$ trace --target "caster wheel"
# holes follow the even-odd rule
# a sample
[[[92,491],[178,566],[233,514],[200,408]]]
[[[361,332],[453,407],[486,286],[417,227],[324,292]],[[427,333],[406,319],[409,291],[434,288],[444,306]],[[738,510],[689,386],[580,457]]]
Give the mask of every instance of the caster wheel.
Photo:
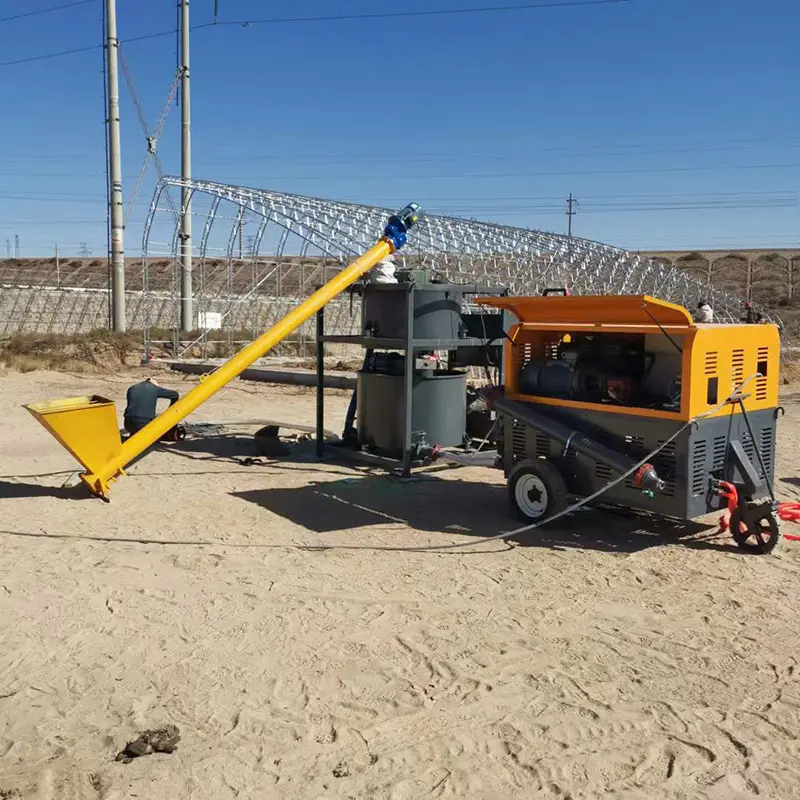
[[[563,476],[551,462],[543,459],[533,459],[520,462],[515,466],[508,478],[509,499],[515,515],[524,522],[532,523],[546,519],[566,509],[568,502],[568,492]]]
[[[780,523],[774,511],[767,511],[759,518],[746,523],[742,522],[742,513],[738,510],[732,514],[730,525],[733,538],[739,548],[747,552],[755,554],[767,554],[773,551],[780,541],[781,537]]]

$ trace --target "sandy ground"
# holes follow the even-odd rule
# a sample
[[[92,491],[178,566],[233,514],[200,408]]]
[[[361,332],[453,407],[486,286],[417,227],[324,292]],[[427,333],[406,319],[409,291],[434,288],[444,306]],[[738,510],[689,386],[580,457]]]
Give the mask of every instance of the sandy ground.
[[[150,800],[253,798],[745,798],[800,798],[800,591],[800,543],[785,543],[779,555],[749,558],[698,525],[683,529],[596,512],[584,513],[555,531],[532,534],[517,546],[493,545],[447,554],[298,550],[292,543],[439,544],[511,528],[501,475],[477,468],[446,470],[407,485],[342,466],[316,466],[309,458],[268,466],[239,466],[230,456],[251,454],[251,439],[244,436],[193,442],[150,454],[116,484],[110,505],[61,487],[72,460],[20,406],[22,402],[95,392],[121,399],[132,374],[103,379],[41,372],[0,377],[0,798],[49,800],[146,798]],[[244,383],[204,406],[197,420],[270,418],[307,423],[313,421],[313,393]],[[779,490],[784,499],[799,498],[800,403],[790,393],[780,431]],[[183,736],[176,752],[116,763],[115,754],[143,729],[176,724]],[[329,392],[327,426],[338,430],[348,398]],[[169,383],[184,392],[192,381],[173,376]]]

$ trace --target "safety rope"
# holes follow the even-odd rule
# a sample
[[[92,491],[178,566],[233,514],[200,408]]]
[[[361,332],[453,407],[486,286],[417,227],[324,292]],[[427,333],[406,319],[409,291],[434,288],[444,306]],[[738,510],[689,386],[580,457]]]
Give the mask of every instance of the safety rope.
[[[124,79],[135,108],[149,148],[146,153],[124,216],[124,224],[127,226],[140,191],[151,157],[156,168],[160,181],[164,178],[163,166],[156,150],[173,101],[177,93],[181,77],[181,70],[177,71],[169,91],[167,100],[161,112],[154,132],[151,134],[143,108],[136,91],[130,69],[120,43],[119,49],[119,59]],[[166,189],[167,200],[173,213],[178,213],[167,186]]]

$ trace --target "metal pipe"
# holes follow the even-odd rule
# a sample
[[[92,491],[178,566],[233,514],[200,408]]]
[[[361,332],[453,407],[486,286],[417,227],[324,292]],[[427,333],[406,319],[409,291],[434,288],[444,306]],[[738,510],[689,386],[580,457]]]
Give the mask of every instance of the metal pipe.
[[[191,181],[192,174],[190,80],[190,23],[189,0],[180,0],[181,21],[180,25],[181,47],[181,178],[184,183],[181,190],[181,231],[180,242],[181,264],[181,293],[180,318],[181,330],[185,332],[193,330],[193,284],[191,200],[192,192],[186,182]]]
[[[80,476],[92,493],[105,498],[111,483],[124,473],[124,467],[154,444],[166,433],[259,358],[308,320],[328,302],[342,292],[383,259],[406,244],[406,232],[419,218],[418,206],[412,205],[390,218],[383,238],[358,259],[335,275],[332,279],[291,311],[267,331],[229,359],[169,408],[122,444],[119,453],[95,473],[85,473]]]
[[[309,387],[316,387],[318,383],[317,375],[309,371],[291,371],[262,368],[249,368],[242,371],[238,377],[242,380],[275,384]],[[204,375],[213,371],[219,365],[206,362],[196,363],[174,362],[169,364],[171,370],[187,374]],[[355,377],[325,374],[322,386],[327,389],[335,389],[350,390],[356,388],[357,381]]]
[[[116,12],[116,0],[106,0],[106,38],[107,74],[109,175],[110,254],[111,268],[112,326],[114,331],[121,332],[126,331],[126,310],[124,256],[124,214],[122,190],[118,64],[118,46]]]
[[[325,376],[324,363],[324,341],[323,341],[325,325],[324,306],[317,311],[316,318],[316,454],[318,459],[322,460],[324,456],[324,441],[323,437],[324,423],[324,380]]]

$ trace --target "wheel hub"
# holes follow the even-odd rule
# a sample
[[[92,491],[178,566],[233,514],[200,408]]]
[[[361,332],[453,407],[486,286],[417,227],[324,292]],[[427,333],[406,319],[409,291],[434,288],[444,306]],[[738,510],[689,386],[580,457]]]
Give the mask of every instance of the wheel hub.
[[[516,485],[515,490],[516,500],[519,507],[527,516],[536,517],[543,515],[547,509],[548,499],[547,489],[541,479],[534,475],[528,474],[520,477]]]

